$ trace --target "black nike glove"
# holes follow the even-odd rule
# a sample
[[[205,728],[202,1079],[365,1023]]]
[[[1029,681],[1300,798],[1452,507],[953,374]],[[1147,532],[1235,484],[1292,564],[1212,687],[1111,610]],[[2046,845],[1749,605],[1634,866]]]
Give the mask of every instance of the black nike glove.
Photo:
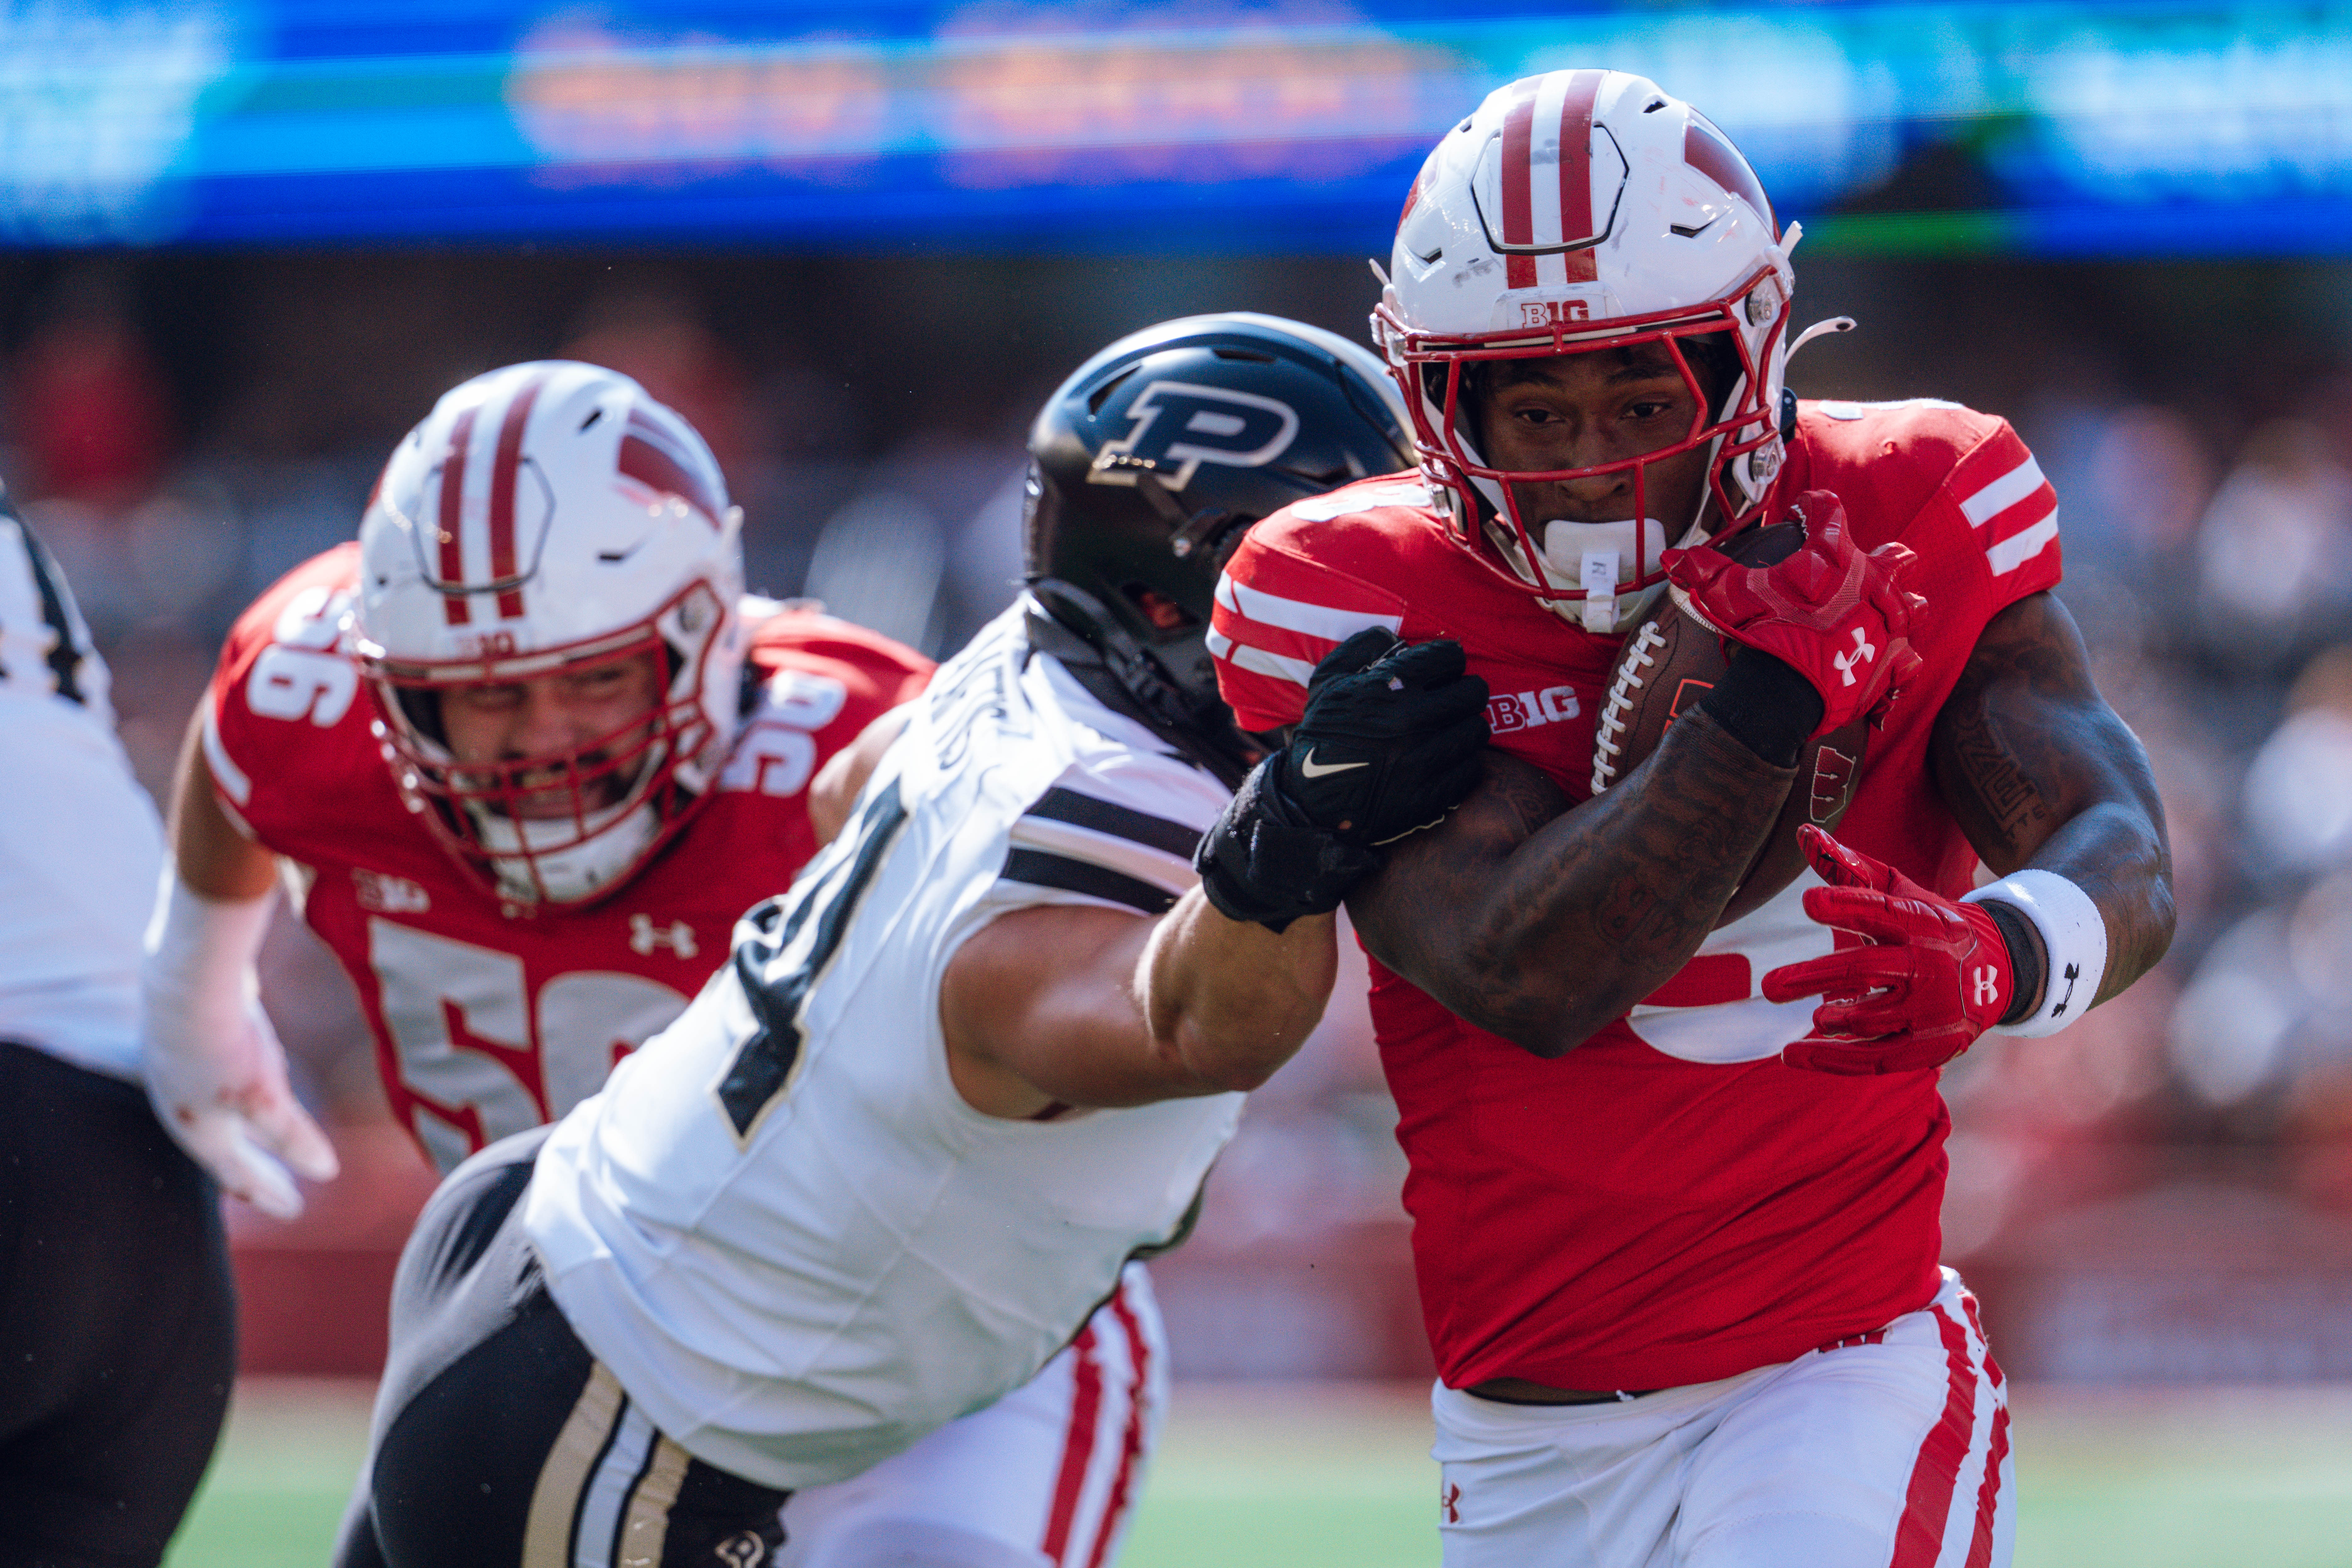
[[[1303,718],[1285,748],[1264,760],[1250,774],[1194,855],[1206,898],[1230,919],[1259,921],[1278,931],[1300,915],[1330,912],[1359,880],[1381,865],[1377,847],[1438,822],[1475,786],[1483,773],[1479,756],[1488,738],[1486,682],[1466,673],[1461,646],[1446,639],[1406,647],[1382,628],[1370,628],[1349,638],[1317,666]]]

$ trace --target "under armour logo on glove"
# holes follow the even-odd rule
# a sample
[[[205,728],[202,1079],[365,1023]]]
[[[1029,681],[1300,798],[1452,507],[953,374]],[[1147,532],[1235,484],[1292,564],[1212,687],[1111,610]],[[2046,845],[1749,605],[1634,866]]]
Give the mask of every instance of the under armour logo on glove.
[[[1864,944],[1767,972],[1762,994],[1776,1004],[1818,994],[1824,1001],[1812,1012],[1813,1033],[1782,1048],[1781,1060],[1790,1067],[1843,1075],[1866,1075],[1936,1068],[1966,1051],[1979,1035],[2004,1018],[2015,999],[2015,964],[2000,928],[1984,905],[1947,900],[1894,869],[1838,842],[1818,827],[1808,824],[1799,829],[1799,843],[1827,886],[1805,890],[1804,912],[1818,923],[1863,937]]]
[[[1832,661],[1842,675],[1843,684],[1850,686],[1856,683],[1853,668],[1857,663],[1868,663],[1875,658],[1876,646],[1867,642],[1864,628],[1857,626],[1851,629],[1855,646],[1853,649],[1835,656]]]
[[[1790,515],[1805,526],[1804,543],[1770,564],[1744,564],[1713,545],[1664,552],[1661,557],[1679,603],[1724,637],[1790,664],[1822,694],[1824,712],[1810,740],[1832,732],[1860,716],[1876,716],[1923,663],[1908,644],[1911,621],[1926,602],[1898,585],[1916,557],[1902,543],[1887,542],[1864,554],[1853,547],[1842,502],[1830,491],[1811,489],[1795,498]]]

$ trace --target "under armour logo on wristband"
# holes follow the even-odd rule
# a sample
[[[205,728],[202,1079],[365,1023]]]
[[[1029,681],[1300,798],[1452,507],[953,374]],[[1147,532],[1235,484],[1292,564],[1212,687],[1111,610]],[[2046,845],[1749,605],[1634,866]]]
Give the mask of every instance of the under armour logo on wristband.
[[[1853,650],[1834,656],[1832,661],[1842,675],[1843,685],[1850,686],[1856,684],[1854,669],[1857,665],[1874,661],[1876,651],[1875,645],[1869,643],[1864,627],[1856,626],[1851,629],[1855,647]]]
[[[2063,977],[2067,984],[2065,994],[2051,1008],[2050,1016],[2053,1019],[2063,1016],[2066,1012],[2081,973],[2079,964],[2068,963],[2063,970]]]
[[[1989,965],[1976,969],[1973,973],[1974,1005],[1979,1007],[1987,1006],[1998,1000],[2000,993],[1996,969]]]

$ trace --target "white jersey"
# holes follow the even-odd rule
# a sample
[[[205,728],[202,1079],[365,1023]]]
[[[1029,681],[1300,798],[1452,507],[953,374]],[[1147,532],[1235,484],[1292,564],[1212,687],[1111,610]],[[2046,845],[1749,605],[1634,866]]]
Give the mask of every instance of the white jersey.
[[[616,1068],[605,1089],[561,1122],[541,1154],[524,1213],[553,1294],[575,1331],[663,1432],[705,1462],[768,1485],[795,1489],[852,1476],[1032,1378],[1112,1290],[1129,1256],[1178,1237],[1211,1163],[1235,1127],[1242,1097],[1232,1093],[1017,1122],[973,1111],[951,1085],[939,1013],[940,979],[959,944],[999,913],[1041,903],[1113,904],[1156,915],[1194,881],[1189,850],[1229,798],[1222,785],[1088,695],[1053,658],[1030,650],[1016,605],[942,668],[864,792],[854,820],[785,895],[757,907],[736,927],[734,954],[676,1024]]]
[[[164,844],[154,805],[135,779],[114,732],[106,668],[94,650],[61,574],[28,531],[0,506],[0,1037],[35,1047],[79,1066],[135,1081],[140,1076],[139,976],[142,933],[154,900]]]

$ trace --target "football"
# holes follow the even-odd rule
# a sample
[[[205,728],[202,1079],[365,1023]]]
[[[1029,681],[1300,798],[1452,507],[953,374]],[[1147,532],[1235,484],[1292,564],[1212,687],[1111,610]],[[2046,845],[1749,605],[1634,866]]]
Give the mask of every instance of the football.
[[[1717,633],[1682,608],[1670,593],[1627,638],[1613,668],[1596,731],[1591,789],[1596,795],[1622,779],[1655,749],[1668,726],[1727,671],[1727,651]],[[1780,815],[1717,923],[1728,924],[1776,896],[1796,878],[1806,863],[1797,842],[1798,828],[1806,822],[1833,829],[1853,798],[1864,755],[1867,721],[1861,719],[1804,745],[1798,760],[1798,773]],[[1787,556],[1803,542],[1802,524],[1793,521],[1745,531],[1723,547],[1737,562],[1768,565]]]

